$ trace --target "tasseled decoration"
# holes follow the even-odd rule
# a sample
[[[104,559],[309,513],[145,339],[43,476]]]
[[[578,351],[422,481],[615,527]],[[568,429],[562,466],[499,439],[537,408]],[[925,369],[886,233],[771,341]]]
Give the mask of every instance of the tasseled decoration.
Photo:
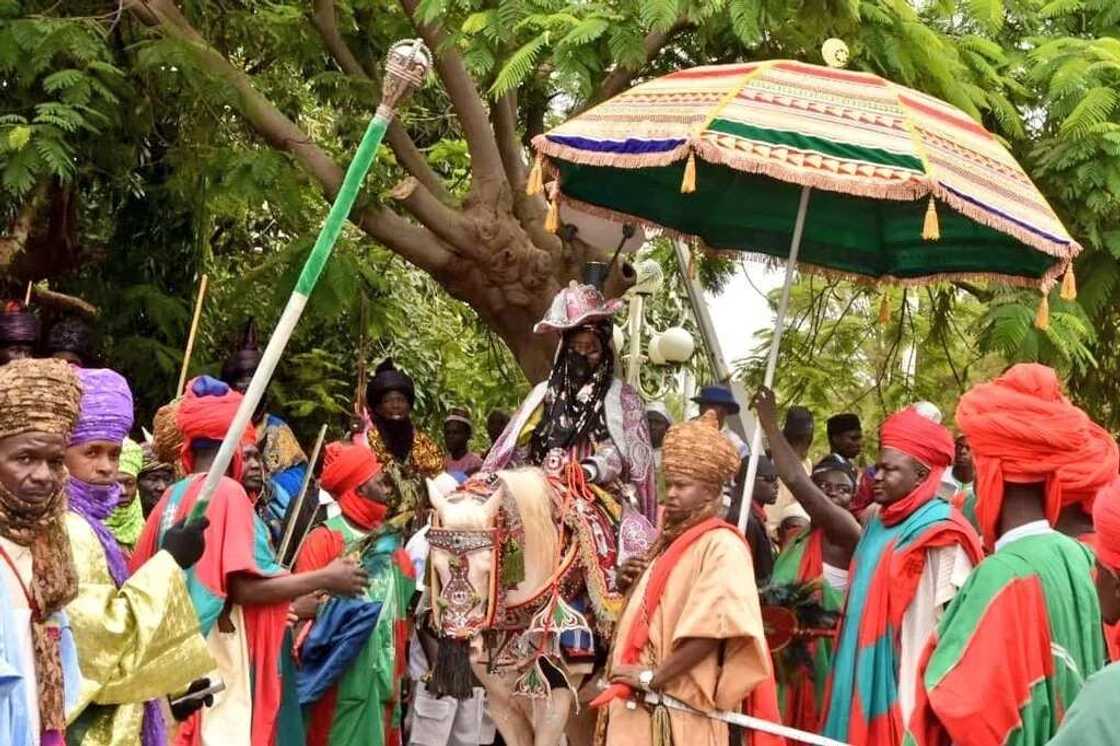
[[[652,746],[673,746],[673,740],[669,710],[664,704],[659,703],[653,707],[651,722],[651,740]]]
[[[1075,300],[1077,296],[1077,288],[1072,261],[1071,260],[1066,269],[1061,286],[1060,296],[1062,300],[1069,301]]]
[[[1044,331],[1049,328],[1049,310],[1048,295],[1044,292],[1037,311],[1034,324],[1037,329]]]
[[[940,239],[940,229],[935,200],[931,193],[924,219],[922,234],[922,239],[935,241]]]
[[[500,580],[503,588],[507,589],[515,587],[525,579],[524,554],[521,545],[512,537],[506,539],[502,547]]]
[[[890,297],[888,292],[884,291],[882,295],[879,310],[879,321],[880,325],[885,325],[889,323],[891,318],[891,314]]]
[[[514,694],[534,699],[541,698],[547,698],[551,692],[551,687],[540,664],[541,657],[537,657],[526,671],[516,682],[514,688]]]
[[[540,193],[543,189],[543,155],[538,153],[535,158],[534,163],[528,176],[526,188],[527,195],[535,195]]]
[[[555,235],[559,231],[560,225],[558,200],[555,195],[549,202],[549,207],[545,221],[545,230]]]
[[[436,660],[432,668],[430,690],[437,697],[450,696],[460,700],[472,698],[473,694],[473,675],[470,662],[469,640],[441,636],[438,641]]]
[[[696,192],[696,163],[694,153],[690,152],[685,167],[680,192],[684,194],[690,194]]]

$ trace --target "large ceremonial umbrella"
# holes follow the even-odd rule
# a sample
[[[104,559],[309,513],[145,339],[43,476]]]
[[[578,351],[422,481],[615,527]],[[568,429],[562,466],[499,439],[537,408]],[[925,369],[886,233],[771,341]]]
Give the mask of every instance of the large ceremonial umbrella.
[[[549,225],[557,225],[559,202],[629,222],[659,227],[717,250],[736,250],[786,259],[786,274],[764,381],[772,385],[794,266],[856,281],[913,284],[978,277],[1042,290],[1039,325],[1046,325],[1046,294],[1064,272],[1063,298],[1076,295],[1070,261],[1081,251],[1041,194],[997,138],[958,108],[875,75],[781,60],[688,69],[641,84],[577,116],[532,140],[538,156],[528,186],[537,192],[551,176]],[[761,435],[756,427],[746,485],[753,484]]]

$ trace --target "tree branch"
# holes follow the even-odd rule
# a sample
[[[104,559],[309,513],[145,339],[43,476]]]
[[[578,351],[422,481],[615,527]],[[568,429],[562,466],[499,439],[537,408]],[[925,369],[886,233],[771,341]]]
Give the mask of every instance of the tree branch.
[[[490,124],[486,106],[457,49],[448,43],[442,30],[431,24],[423,24],[415,16],[419,0],[400,0],[402,6],[434,56],[434,65],[454,108],[464,132],[471,157],[471,190],[487,201],[496,200],[504,186],[508,185],[494,132]]]
[[[502,163],[511,187],[515,192],[524,190],[528,179],[523,154],[523,149],[517,135],[516,102],[516,93],[512,91],[502,96],[491,108],[491,118]]]
[[[583,109],[612,97],[627,89],[640,71],[641,67],[633,68],[616,66],[604,79],[599,88]],[[691,27],[691,23],[682,17],[665,31],[653,31],[647,34],[643,41],[643,46],[645,53],[645,65],[654,60],[666,44],[682,31]]]
[[[381,89],[378,81],[358,60],[338,30],[334,0],[315,0],[312,15],[312,21],[331,56],[342,71],[348,75],[370,81],[376,89]],[[400,121],[395,119],[390,123],[385,140],[403,168],[415,177],[440,201],[449,204],[453,201],[443,181],[428,163],[424,155],[415,144]]]
[[[249,77],[213,49],[182,14],[172,0],[123,0],[126,8],[147,25],[159,28],[163,33],[190,46],[196,54],[199,65],[206,71],[228,83],[238,95],[240,113],[257,134],[278,150],[289,153],[321,186],[328,199],[334,199],[343,179],[343,170],[295,124],[256,89]],[[376,239],[406,259],[429,271],[439,271],[451,261],[454,254],[434,238],[431,233],[384,208],[366,208],[359,215],[351,215],[351,220]]]
[[[473,243],[467,230],[463,216],[436,199],[416,178],[411,176],[404,179],[395,186],[390,193],[390,197],[399,203],[410,214],[423,225],[449,244],[462,250],[469,249]]]

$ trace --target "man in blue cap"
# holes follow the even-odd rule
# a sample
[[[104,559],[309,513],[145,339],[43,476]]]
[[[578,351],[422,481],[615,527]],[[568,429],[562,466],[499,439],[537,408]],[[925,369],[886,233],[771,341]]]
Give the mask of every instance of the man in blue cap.
[[[714,385],[703,387],[699,395],[691,399],[700,406],[700,415],[712,410],[717,416],[722,433],[735,445],[741,458],[746,458],[749,454],[749,448],[739,435],[729,428],[726,422],[728,416],[737,415],[740,411],[740,407],[730,389],[724,386]]]

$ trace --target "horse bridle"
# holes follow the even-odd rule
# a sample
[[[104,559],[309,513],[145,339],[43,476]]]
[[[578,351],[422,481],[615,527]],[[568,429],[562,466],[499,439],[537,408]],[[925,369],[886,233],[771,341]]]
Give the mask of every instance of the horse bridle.
[[[472,619],[471,611],[481,602],[490,598],[481,596],[471,583],[469,577],[470,555],[487,550],[494,556],[498,550],[497,529],[446,529],[433,526],[428,533],[428,541],[431,548],[439,549],[450,554],[448,582],[441,587],[433,603],[437,624],[443,635],[461,639],[472,637],[489,625],[493,604],[488,604],[486,612]],[[495,573],[491,571],[491,585],[494,583]]]

